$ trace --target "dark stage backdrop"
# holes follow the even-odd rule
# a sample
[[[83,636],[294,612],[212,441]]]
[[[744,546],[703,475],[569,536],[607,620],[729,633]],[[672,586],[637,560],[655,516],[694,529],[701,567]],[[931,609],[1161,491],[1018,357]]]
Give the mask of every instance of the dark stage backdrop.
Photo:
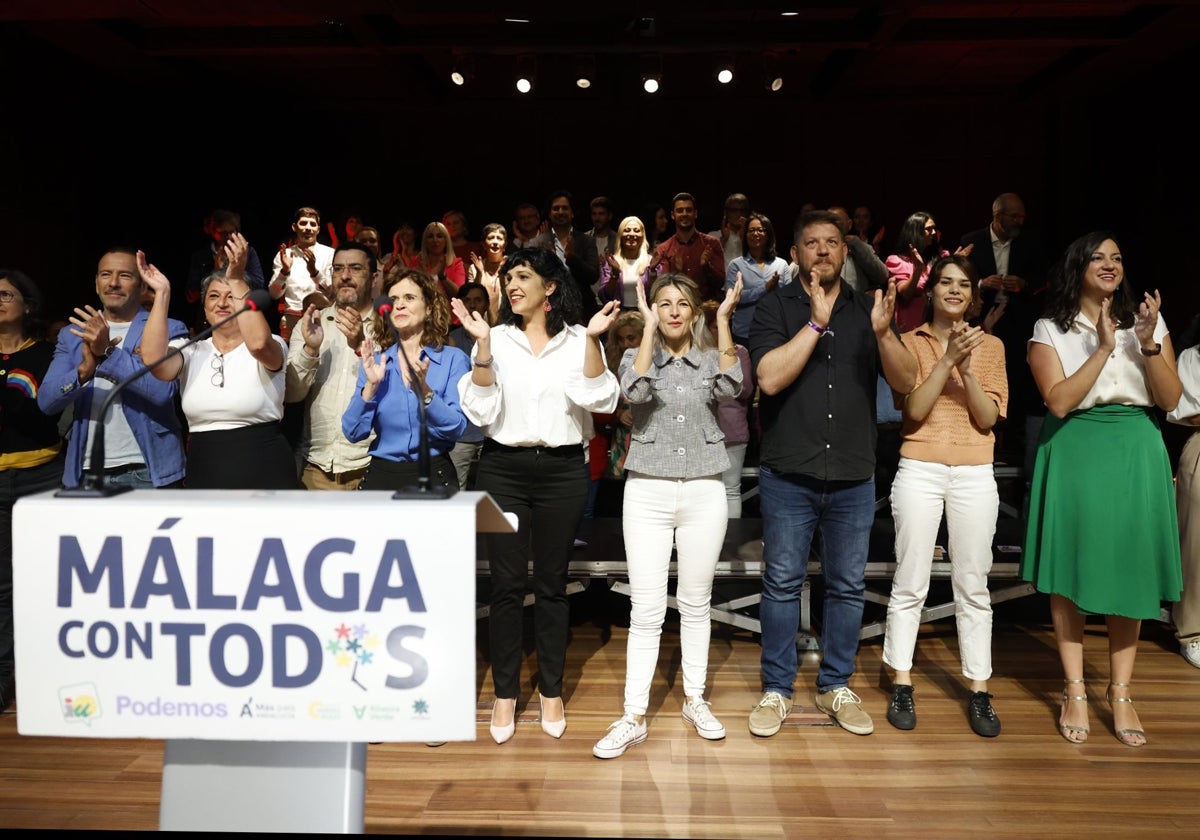
[[[703,231],[718,227],[723,196],[742,191],[776,223],[784,254],[799,205],[869,204],[893,235],[906,214],[920,208],[934,213],[947,243],[989,221],[991,200],[1001,191],[1017,191],[1026,201],[1030,221],[1055,252],[1085,230],[1108,226],[1119,234],[1135,286],[1162,288],[1168,325],[1181,327],[1200,307],[1193,247],[1200,231],[1195,205],[1197,168],[1188,114],[1170,80],[1188,78],[1198,55],[1182,56],[1176,68],[1156,68],[1153,77],[1132,73],[1122,87],[1069,92],[1054,101],[985,103],[966,108],[914,107],[912,103],[813,102],[785,95],[748,103],[717,94],[650,106],[641,97],[458,101],[416,95],[411,105],[386,108],[366,96],[319,108],[305,104],[301,66],[294,90],[265,90],[252,79],[193,80],[102,77],[44,51],[8,43],[0,56],[6,83],[1,90],[0,263],[22,268],[48,289],[59,311],[93,299],[93,275],[98,255],[111,243],[140,246],[170,277],[185,272],[189,252],[205,243],[201,222],[211,207],[229,207],[243,213],[243,230],[266,262],[288,233],[293,209],[311,203],[336,223],[355,211],[387,240],[401,219],[420,227],[453,206],[465,210],[473,239],[487,221],[510,224],[517,201],[543,202],[549,192],[564,187],[576,194],[578,226],[588,228],[586,202],[597,193],[612,197],[621,216],[686,189],[698,197]]]

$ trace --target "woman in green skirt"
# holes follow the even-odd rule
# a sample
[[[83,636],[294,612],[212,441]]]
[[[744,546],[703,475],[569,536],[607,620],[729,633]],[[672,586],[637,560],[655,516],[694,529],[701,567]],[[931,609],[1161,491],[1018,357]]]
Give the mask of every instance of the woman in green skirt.
[[[1155,409],[1172,410],[1183,392],[1168,331],[1159,314],[1161,300],[1157,291],[1137,299],[1126,281],[1121,252],[1113,234],[1099,230],[1080,237],[1067,248],[1043,318],[1036,323],[1028,351],[1029,364],[1048,411],[1039,440],[1031,487],[1030,510],[1020,574],[1049,595],[1052,619],[1065,681],[1058,730],[1070,743],[1083,743],[1089,734],[1083,648],[1086,615],[1104,615],[1108,629],[1110,678],[1106,695],[1112,707],[1115,737],[1135,748],[1147,742],[1129,693],[1142,619],[1157,618],[1163,601],[1177,601],[1181,591],[1180,550],[1170,462]]]

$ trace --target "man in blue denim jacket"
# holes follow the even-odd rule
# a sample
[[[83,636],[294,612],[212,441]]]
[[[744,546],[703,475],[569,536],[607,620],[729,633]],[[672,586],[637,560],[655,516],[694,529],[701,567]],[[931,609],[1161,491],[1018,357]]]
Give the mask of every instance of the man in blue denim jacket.
[[[102,254],[96,276],[96,290],[101,302],[101,310],[89,305],[75,308],[69,324],[60,331],[51,364],[38,395],[38,405],[47,414],[74,408],[63,478],[64,487],[77,488],[90,465],[91,439],[105,398],[116,384],[134,375],[146,362],[141,358],[140,341],[148,313],[140,303],[147,288],[137,268],[137,252],[131,248],[115,247]],[[152,376],[143,376],[120,393],[105,418],[104,484],[142,489],[179,484],[185,475],[185,461],[182,424],[176,409],[177,382],[161,382]],[[177,343],[188,338],[188,327],[176,320],[169,321],[171,342]]]

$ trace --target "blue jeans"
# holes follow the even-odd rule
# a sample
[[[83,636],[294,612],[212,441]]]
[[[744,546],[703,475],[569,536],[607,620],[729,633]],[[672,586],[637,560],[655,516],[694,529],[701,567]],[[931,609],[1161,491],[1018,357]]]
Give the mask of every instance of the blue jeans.
[[[764,691],[775,691],[791,698],[799,664],[796,643],[800,614],[800,600],[814,534],[819,526],[824,594],[821,634],[822,655],[816,683],[819,692],[846,686],[854,672],[864,606],[865,576],[871,529],[875,514],[874,477],[858,483],[824,482],[801,476],[776,473],[760,465],[759,489],[764,541],[762,591],[760,614],[762,641],[761,667]]]

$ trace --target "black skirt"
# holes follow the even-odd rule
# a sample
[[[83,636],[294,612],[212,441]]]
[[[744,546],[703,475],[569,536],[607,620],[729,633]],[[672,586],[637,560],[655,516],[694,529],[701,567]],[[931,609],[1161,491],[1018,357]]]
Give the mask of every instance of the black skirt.
[[[304,489],[298,478],[297,460],[277,421],[232,429],[191,433],[188,438],[187,471],[183,486],[187,489]]]

